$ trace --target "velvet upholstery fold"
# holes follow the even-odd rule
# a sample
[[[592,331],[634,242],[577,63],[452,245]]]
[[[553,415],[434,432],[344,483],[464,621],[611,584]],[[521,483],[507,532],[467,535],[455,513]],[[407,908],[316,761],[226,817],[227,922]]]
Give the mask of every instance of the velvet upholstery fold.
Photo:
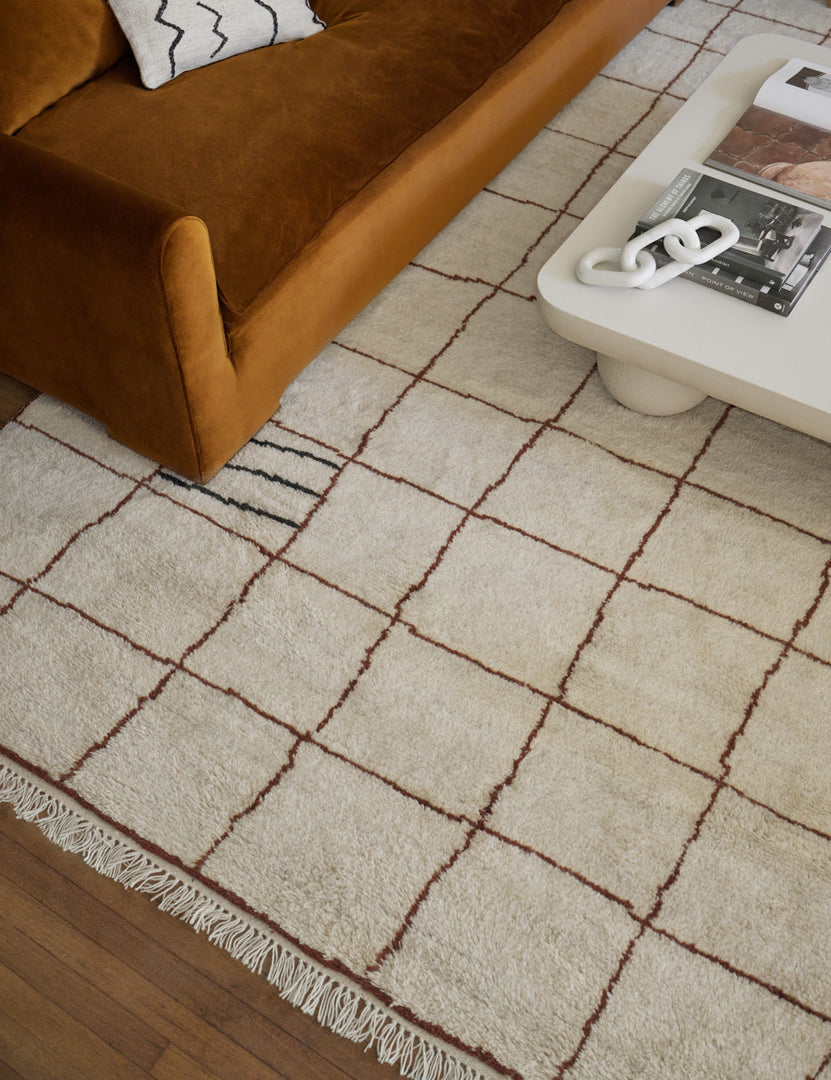
[[[105,0],[3,0],[0,4],[0,132],[12,133],[72,90],[110,67],[126,49],[126,40]]]
[[[174,206],[7,135],[0,135],[0,206],[15,206],[15,213],[0,213],[0,292],[0,338],[3,342],[3,371],[104,420],[112,434],[154,458],[160,448],[183,471],[196,475],[203,471],[201,429],[205,397],[231,396],[235,379],[226,351],[207,233],[203,223]]]
[[[181,76],[151,92],[141,86],[135,63],[129,58],[28,125],[19,137],[179,206],[205,221],[211,236],[221,297],[230,311],[241,313],[323,226],[336,211],[411,144],[471,95],[555,15],[565,0],[402,0],[382,0],[373,4],[317,4],[329,29],[304,41],[255,50]]]

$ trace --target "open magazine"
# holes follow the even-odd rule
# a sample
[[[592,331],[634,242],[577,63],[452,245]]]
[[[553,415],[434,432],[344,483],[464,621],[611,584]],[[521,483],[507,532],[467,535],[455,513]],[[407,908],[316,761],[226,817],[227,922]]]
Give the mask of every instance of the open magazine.
[[[742,177],[786,194],[790,193],[821,207],[831,210],[831,70],[793,58],[763,83],[750,107],[706,160],[708,166]]]

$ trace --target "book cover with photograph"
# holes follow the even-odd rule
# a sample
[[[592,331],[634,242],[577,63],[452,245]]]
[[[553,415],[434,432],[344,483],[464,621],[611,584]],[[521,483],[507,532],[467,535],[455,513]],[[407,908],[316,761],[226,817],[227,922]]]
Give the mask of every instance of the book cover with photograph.
[[[831,253],[831,228],[822,227],[784,284],[778,287],[765,285],[711,264],[690,267],[682,276],[696,283],[773,312],[785,318],[789,315],[820,267]],[[653,254],[659,267],[672,260],[664,250],[654,250]]]
[[[737,176],[743,176],[773,190],[792,194],[821,207],[831,210],[831,71],[794,58],[767,79],[759,90],[753,102],[706,160],[705,164]]]
[[[709,211],[734,221],[741,235],[735,245],[712,259],[712,263],[731,273],[772,288],[780,288],[796,268],[823,226],[823,214],[779,199],[767,192],[738,186],[724,179],[703,174],[691,169],[683,169],[641,218],[634,231],[636,235],[674,216],[686,221],[703,211]],[[699,233],[703,247],[718,236],[716,229],[702,229]]]

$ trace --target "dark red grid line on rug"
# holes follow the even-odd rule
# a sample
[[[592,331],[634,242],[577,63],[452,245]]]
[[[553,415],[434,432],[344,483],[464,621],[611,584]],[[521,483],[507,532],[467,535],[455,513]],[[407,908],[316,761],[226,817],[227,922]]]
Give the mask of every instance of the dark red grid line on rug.
[[[781,524],[808,538],[823,543],[831,543],[831,529],[828,535],[814,531],[752,503],[745,502],[731,495],[686,476],[683,481],[684,487],[702,492],[726,503],[775,523]],[[269,423],[277,428],[317,443],[330,452],[339,454],[346,463],[353,463],[388,479],[400,481],[445,503],[463,510],[470,508],[406,477],[390,473],[358,457],[359,451],[349,454],[300,431],[277,419],[272,419]],[[678,473],[628,456],[613,448],[570,428],[566,417],[562,423],[549,422],[549,430],[561,433],[601,450],[623,463],[674,481],[679,479]],[[420,378],[421,382],[441,389],[460,398],[482,404],[507,417],[529,424],[542,422],[526,415],[520,414],[474,393],[447,385],[427,375]],[[390,361],[344,344],[343,349],[408,375],[412,374]],[[504,526],[523,532],[518,526],[514,526],[486,514],[477,512],[476,516],[483,520],[493,520]],[[545,544],[551,542],[531,533],[524,534]],[[610,569],[595,562],[599,568]],[[578,553],[566,552],[582,558]]]
[[[730,9],[731,13],[743,15],[768,23],[772,24],[770,32],[779,32],[778,28],[781,27],[785,30],[794,30],[801,33],[815,35],[820,38],[822,43],[831,38],[831,31],[824,34],[811,27],[790,21],[779,14],[771,15],[755,10],[747,10],[742,5],[744,0],[739,0]],[[729,6],[722,0],[702,0],[703,3],[710,4],[715,7],[724,7]]]
[[[423,586],[440,563],[444,555],[469,517],[471,511],[467,511],[445,542],[419,582],[409,588],[399,599],[387,625],[376,640],[365,651],[363,659],[357,672],[343,690],[339,698],[314,730],[317,735],[327,726],[331,718],[353,691],[361,676],[369,667],[375,653],[388,636],[393,626],[400,621],[404,603]],[[266,790],[271,791],[291,770],[295,757],[291,756],[289,761],[250,804],[235,817],[222,839],[230,835],[237,823],[251,813],[260,803]],[[534,433],[499,480],[487,487],[477,502],[482,502],[486,497],[507,475],[514,463],[529,447],[533,445],[545,429],[544,423]],[[372,431],[376,429],[418,381],[417,375],[409,385],[384,412],[381,417],[360,442],[357,454],[362,451]],[[284,558],[299,534],[299,531],[287,540],[280,554]],[[322,498],[312,510],[304,523],[304,529],[324,503]],[[588,374],[563,407],[562,412],[577,395],[589,376]],[[291,749],[295,756],[301,740],[300,736]],[[333,477],[329,491],[336,485],[340,473]],[[449,340],[453,341],[463,328],[464,323]],[[427,370],[436,361],[440,351],[427,366]],[[216,844],[210,850],[215,850]]]
[[[448,872],[471,843],[473,835],[482,825],[500,790],[510,781],[510,777],[495,788],[487,805],[480,816],[477,827],[469,832],[464,842],[433,876],[431,877],[407,914],[404,922],[392,940],[379,954],[374,964],[367,969],[368,973],[377,969],[392,952],[399,947],[420,906],[426,898],[432,886],[443,874]],[[535,435],[525,444],[501,478],[494,484],[489,486],[474,506],[474,510],[483,501],[487,494],[507,478],[508,474],[518,459],[529,449],[545,430],[547,425],[543,424]],[[729,412],[729,407],[727,407],[708,435],[703,445],[684,475],[688,474],[706,451],[712,439],[725,420]],[[639,555],[649,536],[657,527],[680,491],[682,477],[679,481],[671,498],[658,517],[652,528],[647,533],[632,558],[632,562]],[[421,581],[408,595],[422,587],[433,571],[440,563],[444,553],[450,545],[467,519],[467,515],[451,535],[447,543]],[[514,765],[513,776],[519,766],[519,761],[530,750],[534,737],[542,727],[547,713],[546,708],[543,718],[529,738],[518,761]],[[584,380],[554,420],[554,423],[569,406],[571,402],[583,388],[586,380]],[[818,597],[810,612],[798,627],[806,625],[819,599]],[[386,416],[400,401],[407,391],[405,391],[387,411]],[[634,941],[626,955],[630,956]],[[797,627],[795,627],[792,637],[796,637]],[[366,661],[371,653],[370,652],[364,662],[366,666]],[[383,422],[384,416],[378,423]],[[564,689],[561,685],[561,694]],[[718,790],[718,782],[715,789]]]
[[[154,661],[172,669],[161,678],[159,685],[140,699],[140,705],[156,698],[173,673],[179,671],[208,687],[233,698],[257,715],[285,729],[301,742],[305,742],[380,780],[398,792],[451,819],[473,823],[468,817],[451,813],[444,808],[410,792],[378,772],[352,760],[315,739],[313,734],[299,731],[278,716],[261,708],[234,688],[224,686],[193,670],[184,662],[161,656],[72,603],[57,598],[32,584],[29,590],[51,604],[72,612],[99,629],[113,636]],[[551,695],[527,682],[486,664],[481,660],[425,634],[403,617],[399,623],[426,644],[465,660],[488,674],[529,691],[542,699],[546,699],[589,721],[600,725],[640,747],[667,759],[674,764],[713,782],[717,779],[708,771],[683,760],[663,748],[651,745],[636,735],[601,717],[576,706],[560,695]],[[830,841],[831,835],[788,816],[729,783],[724,783],[737,795],[787,823]],[[316,573],[284,559],[287,565],[331,588],[381,615],[389,613]],[[107,736],[84,752],[84,761],[95,750],[101,748],[139,711],[136,707]],[[56,778],[20,758],[7,746],[3,751],[53,783]],[[793,645],[791,651],[824,666],[831,667],[831,663]],[[1,570],[0,576],[22,586],[20,592],[26,592],[26,583]],[[518,843],[486,825],[484,831],[510,843]],[[59,780],[65,784],[80,765],[81,761]],[[766,634],[770,640],[785,644],[784,640]],[[685,598],[665,590],[659,590],[680,599]],[[719,618],[730,618],[704,609]],[[539,858],[549,858],[536,850]],[[618,902],[625,905],[626,901],[617,897]],[[640,585],[650,590],[657,587]],[[7,604],[0,616],[11,606]]]
[[[718,612],[713,612],[707,607],[689,599],[680,594],[651,585],[646,585],[638,581],[634,578],[627,578],[640,587],[655,591],[663,592],[676,598],[698,607],[703,610],[721,617],[752,630],[759,634],[772,640],[776,640],[781,642],[781,639],[777,638],[772,635],[768,635],[754,627],[728,616]],[[112,631],[112,628],[106,626],[98,620],[93,619],[80,609],[70,604],[62,604],[60,605],[75,611],[78,614],[89,619],[89,621],[93,622],[101,628],[119,634],[117,635],[135,647],[139,648],[148,655],[162,663],[169,664],[176,664],[176,661],[170,658],[160,657],[157,656],[150,651],[140,646],[136,646],[136,643],[131,641],[127,636],[116,631]],[[316,578],[325,584],[359,601],[367,606],[372,607],[376,610],[381,610],[372,605],[368,605],[365,601],[344,589],[336,583],[329,581],[321,576],[311,573],[302,567],[300,567],[293,563],[290,559],[283,555],[282,560],[295,569],[307,574]],[[518,529],[513,526],[508,525],[495,519],[491,519],[486,515],[482,515],[483,518],[487,520],[494,520],[495,522],[503,527],[519,532],[538,542],[545,544],[558,550],[562,551],[565,550],[554,545],[550,544],[550,542]],[[827,661],[815,656],[805,650],[794,649],[794,651],[798,651],[819,663],[827,666]],[[571,555],[576,558],[582,559],[592,565],[600,565],[595,563],[576,552],[567,552],[566,553]],[[175,502],[187,510],[191,510],[192,508],[180,503],[176,500],[170,500]],[[465,657],[469,660],[477,664],[481,664],[475,657]],[[54,600],[52,597],[44,593],[40,595],[44,595],[47,599]],[[237,535],[234,530],[230,530],[226,528],[226,530],[233,535]],[[433,644],[439,645],[439,647],[446,648],[446,646],[440,644],[442,643],[433,642]],[[540,694],[539,688],[529,687],[531,689]],[[561,703],[568,704],[564,699],[561,699]],[[459,504],[452,504],[455,505],[459,505],[459,509],[465,509]],[[155,489],[151,489],[155,494],[159,494]],[[370,468],[370,466],[366,466],[365,463],[361,463],[365,467]],[[472,516],[477,512],[471,511]],[[651,747],[649,748],[654,750],[657,748]],[[658,750],[659,753],[663,753],[663,751]],[[39,590],[34,590],[40,593],[41,591]],[[391,479],[400,479],[394,477]],[[214,519],[208,518],[209,521]],[[55,601],[53,602],[60,603],[59,601]],[[455,650],[447,650],[451,652]],[[671,476],[673,474],[666,474]],[[8,577],[10,575],[3,575]],[[429,640],[427,637],[425,640]],[[181,667],[181,664],[177,665]]]
[[[43,568],[25,580],[0,572],[7,579],[17,582],[22,588],[4,605],[0,605],[0,617],[10,612],[19,599],[55,566],[67,553],[76,542],[89,531],[115,515],[128,503],[133,499],[142,486],[141,482],[136,482],[134,487],[111,507],[104,511],[95,519],[87,521],[76,529],[57,551],[49,559]]]
[[[624,954],[617,969],[604,990],[597,1008],[584,1027],[582,1039],[571,1058],[562,1064],[555,1075],[555,1080],[563,1080],[578,1061],[600,1016],[604,1013],[612,992],[632,957],[635,945],[660,914],[666,895],[678,879],[689,852],[700,837],[701,831],[729,777],[731,756],[738,740],[756,708],[762,692],[779,669],[792,647],[799,632],[808,625],[828,587],[831,570],[831,558],[825,566],[822,580],[815,596],[805,612],[793,625],[789,641],[785,643],[776,659],[765,672],[762,681],[753,692],[740,724],[732,733],[720,758],[721,774],[717,777],[711,797],[695,824],[694,828],[684,845],[675,866],[670,874],[659,887],[654,905],[644,920],[640,930]],[[801,1003],[791,995],[768,984],[765,989],[791,1004],[797,1004],[825,1021],[831,1018]]]
[[[468,835],[462,847],[455,852],[453,856],[437,871],[426,885],[411,909],[408,913],[404,923],[400,928],[398,932],[393,939],[391,943],[383,950],[376,959],[375,964],[371,966],[369,970],[376,968],[381,964],[389,953],[398,947],[414,917],[417,911],[419,906],[423,901],[428,893],[432,885],[442,874],[447,872],[464,851],[469,846],[473,833],[472,831]],[[680,490],[683,480],[692,470],[700,458],[706,451],[709,445],[720,426],[724,423],[729,410],[725,409],[720,419],[709,434],[707,439],[696,457],[682,478],[680,478],[671,498],[661,513],[651,529],[644,537],[639,548],[633,555],[627,564],[627,568],[632,564],[639,555],[652,532],[656,529],[667,512],[671,504],[677,497]],[[812,613],[819,601],[820,592],[812,608],[802,621],[795,626],[793,631],[792,638],[795,638],[796,634],[802,625],[806,625],[809,620]],[[438,564],[442,556],[441,552],[425,577],[417,588],[422,587],[427,578],[432,571]],[[543,718],[538,727],[526,743],[525,752],[530,748],[534,735],[541,727],[544,722],[545,713],[544,711]],[[403,394],[399,396],[395,404],[388,409],[386,414],[381,419],[378,424],[382,423],[385,417],[403,397],[407,393],[406,389]],[[520,452],[520,456],[527,450],[529,445],[533,445],[533,443],[540,433],[538,432]],[[624,964],[631,954],[634,942],[630,946],[625,955]],[[485,809],[484,813],[486,814],[488,809],[492,805],[496,795],[495,790],[491,801]],[[561,685],[561,693],[564,693],[566,681],[567,683],[568,674]],[[367,433],[361,445],[362,450],[367,440],[369,433]],[[431,365],[428,365],[426,369],[422,372],[422,376],[428,371]],[[598,612],[598,618],[601,617],[603,608]],[[511,466],[509,466],[509,471],[518,458],[515,458]],[[461,523],[455,530],[456,534],[461,527]],[[697,834],[694,835],[687,844],[692,842]],[[787,648],[786,646],[781,655],[783,655]],[[518,768],[518,763],[515,763],[515,769]],[[620,582],[619,581],[614,588],[617,588]],[[483,818],[484,817],[480,817],[480,825]],[[450,543],[454,534],[451,534]],[[602,1004],[605,1005],[605,996]],[[502,477],[503,481],[507,473]],[[604,603],[608,602],[609,596]],[[569,668],[569,673],[573,669]],[[542,431],[546,425],[543,425]],[[577,656],[579,658],[579,649]],[[479,506],[478,502],[475,506]],[[579,1047],[577,1054],[579,1055]],[[623,965],[621,965],[620,971]],[[462,523],[464,523],[465,518]],[[582,649],[582,644],[580,649]]]
[[[619,571],[574,549],[568,548],[515,524],[442,495],[406,477],[388,472],[353,455],[347,461],[385,479],[408,486],[462,512],[479,521],[488,522],[612,575],[620,577],[620,583],[632,584],[643,590],[671,597],[768,640],[784,643],[783,638],[726,612],[720,611],[700,601],[664,586],[640,580],[637,575],[626,570]],[[627,465],[676,481],[680,488],[691,487],[726,503],[787,527],[800,534],[824,544],[831,544],[831,538],[819,535],[751,505],[689,480],[684,473],[681,477],[673,473],[626,457],[561,425],[550,422],[545,430],[559,432],[603,450]],[[280,561],[361,602],[367,603],[340,584],[312,571],[283,554]],[[793,650],[828,667],[831,662],[796,645]],[[376,611],[384,610],[370,604]],[[696,467],[694,462],[686,472]]]
[[[409,591],[408,597],[420,590],[441,562],[446,552],[472,513],[484,502],[488,495],[504,482],[518,461],[532,448],[549,426],[558,422],[582,390],[591,376],[590,371],[550,422],[542,424],[520,450],[500,478],[488,486],[471,509],[456,527],[419,584]],[[495,786],[473,830],[469,832],[462,845],[447,863],[448,870],[469,846],[475,833],[480,830],[492,809],[499,794],[511,781],[516,774],[520,764],[530,751],[535,738],[542,729],[551,707],[551,695],[546,695],[548,702],[541,719],[529,737],[508,777]],[[425,900],[432,886],[441,874],[437,872],[426,885],[407,915],[404,922],[388,944],[378,955],[370,970],[377,970],[390,955],[398,949],[419,908]],[[626,570],[639,554],[651,533],[655,530],[680,490],[680,478],[673,495],[626,564]],[[586,642],[586,638],[580,645],[559,687],[558,697],[565,698],[565,686]],[[690,467],[688,473],[707,448],[715,433],[726,417],[729,409],[725,409]],[[601,605],[592,628],[591,635],[602,616],[603,611],[612,594],[621,585],[618,577],[614,586]]]
[[[664,592],[668,594],[684,600],[688,603],[691,603],[699,607],[704,610],[710,611],[710,609],[691,600],[677,593],[674,593],[668,590],[662,590],[658,589],[658,586],[652,585],[644,585],[643,583],[639,582],[632,578],[631,580],[636,584],[638,584],[643,588]],[[762,632],[755,629],[755,627],[750,626],[746,623],[742,623],[738,620],[734,620],[728,616],[721,616],[724,618],[730,619],[738,624],[747,626],[747,629],[755,630],[756,632],[768,637],[773,635],[766,635]],[[304,570],[302,572],[309,572],[300,567],[297,566],[291,562],[291,559],[284,557],[284,562],[292,566],[296,569]],[[321,581],[332,586],[342,592],[347,592],[341,588],[336,584],[332,582],[326,581],[318,576]],[[811,654],[802,650],[807,656],[821,663],[828,663],[820,658],[815,657]],[[523,534],[529,536],[533,539],[537,540],[542,543],[550,543],[547,541],[541,539],[530,534]],[[168,658],[158,658],[161,662],[172,663],[176,663],[173,661]],[[579,558],[585,558],[585,556],[578,555],[580,553],[570,552],[566,552]],[[227,529],[225,530],[228,531],[233,535],[239,535],[232,530],[228,529],[224,526],[219,526]],[[497,523],[507,528],[514,528],[513,526],[509,526],[504,523],[500,523],[497,521]],[[176,502],[179,505],[183,505],[184,509],[189,510],[193,510],[185,505],[185,504]],[[77,608],[73,608],[82,616],[84,612]],[[98,622],[97,624],[105,629],[110,629],[110,627],[103,626],[103,624]],[[719,612],[711,612],[718,616],[722,614]],[[154,494],[160,494],[154,489],[152,489]],[[130,640],[127,638],[123,635],[119,635],[126,640]],[[213,518],[208,517],[209,521],[213,521]],[[68,607],[72,607],[74,606],[68,605],[64,605]],[[363,462],[365,468],[371,468],[367,467]],[[714,492],[714,494],[718,495],[718,492]],[[486,514],[482,516],[486,518]],[[472,660],[474,658],[467,658]],[[497,520],[495,518],[490,518],[492,519]],[[649,468],[648,466],[643,468]],[[176,501],[175,499],[170,501]],[[521,529],[516,531],[522,531]],[[562,548],[557,550],[563,550]],[[134,645],[136,643],[130,643]],[[558,546],[556,545],[550,545],[553,546]],[[594,565],[599,565],[597,564],[591,564]],[[351,594],[346,593],[350,596]],[[355,598],[360,598],[358,597],[352,597]],[[576,437],[581,437],[580,435]],[[397,478],[396,476],[392,478]],[[586,562],[591,562],[590,560]],[[95,621],[94,619],[90,621]]]
[[[153,845],[148,844],[139,837],[133,836],[133,840],[134,839],[145,847],[151,850],[154,850],[157,854],[170,860],[170,855],[162,850],[154,848]],[[252,909],[247,908],[243,901],[239,898],[234,898],[235,902],[240,903],[241,906],[249,910],[249,913],[257,915],[259,917],[263,917],[262,914],[251,910]],[[752,975],[745,975],[749,980],[763,986],[764,988],[768,988],[767,984],[761,982]],[[600,886],[594,885],[586,880],[581,878],[584,882],[599,891],[605,895],[610,895],[605,891]],[[551,862],[548,857],[541,854],[537,852],[533,852],[533,849],[528,848],[529,853],[533,853],[539,855],[537,856],[549,862]],[[209,879],[206,879],[208,884],[222,891],[221,886],[214,882]],[[687,942],[679,941],[677,943],[683,947],[689,947],[694,949],[694,947],[690,947]],[[272,922],[270,923],[275,929],[282,932],[281,928]],[[78,798],[77,794],[73,792],[71,788],[68,788],[69,792],[76,798]],[[562,867],[560,868],[573,875],[573,871],[569,871],[568,868]],[[354,973],[349,972],[344,969],[344,973],[354,977]],[[495,836],[499,837],[499,834],[492,830],[488,830]],[[181,868],[188,870],[189,868],[180,863],[178,864],[183,866]],[[379,779],[381,779],[388,783],[388,781],[384,778],[379,776]],[[13,759],[16,758],[16,755],[10,754]],[[118,822],[112,822],[113,825],[118,825]],[[180,861],[175,859],[173,861],[178,863]],[[321,745],[321,749],[326,749],[326,748]],[[507,840],[507,842],[514,843],[513,841]],[[25,762],[21,762],[21,764],[26,764]],[[94,809],[94,808],[90,806],[90,809]],[[795,1004],[799,1004],[798,1002],[794,1002]],[[266,917],[267,923],[269,921]],[[671,937],[673,935],[666,935]],[[741,971],[737,973],[742,974]],[[622,901],[618,902],[626,903]],[[300,944],[298,941],[296,944]],[[826,1017],[821,1017],[824,1019]],[[450,1040],[451,1042],[454,1040]]]
[[[181,509],[208,522],[221,531],[256,548],[264,555],[268,556],[275,553],[254,539],[201,510],[175,498],[171,493],[152,486],[153,479],[164,476],[162,467],[156,467],[146,476],[138,480],[134,477],[96,458],[51,432],[34,424],[25,421],[19,416],[9,422],[30,431],[36,431],[76,455],[92,462],[113,475],[135,484],[135,490],[129,494],[131,498],[141,489],[176,506]],[[91,521],[79,529],[74,539],[78,538],[84,530],[99,522]],[[101,520],[105,519],[109,512],[102,514]],[[46,572],[45,568],[38,576]],[[200,490],[196,484],[195,490]]]
[[[568,684],[585,648],[591,643],[597,630],[604,620],[606,608],[619,589],[625,577],[643,553],[648,542],[658,529],[680,495],[685,478],[690,475],[707,451],[713,439],[725,422],[730,410],[728,405],[722,412],[700,449],[684,473],[677,479],[673,492],[653,523],[643,536],[638,546],[630,555],[620,573],[616,575],[616,580],[598,610],[595,620],[586,636],[580,644],[559,686],[560,695],[566,698]]]
[[[254,705],[237,692],[227,690],[199,674],[182,667],[183,671],[205,685],[229,694],[261,716],[295,733],[298,739],[292,750],[292,756],[301,744],[306,743],[376,779],[408,798],[450,819],[469,824],[472,828],[464,848],[468,847],[475,832],[480,831],[510,846],[537,858],[624,908],[634,921],[645,925],[650,917],[638,916],[629,902],[574,869],[531,846],[505,834],[483,822],[484,813],[477,822],[466,815],[454,814],[422,797],[411,793],[380,773],[350,759],[346,756],[314,738],[313,733],[298,733],[289,725]],[[219,883],[199,872],[204,857],[193,867],[103,813],[76,791],[62,777],[56,785],[109,824],[118,829],[145,850],[160,857],[197,877],[212,888],[229,898],[233,895]],[[654,748],[626,732],[621,731],[600,718],[594,717],[556,697],[548,697],[540,720],[533,729],[512,769],[511,775],[498,785],[488,802],[488,809],[493,805],[500,790],[511,781],[535,736],[541,730],[551,704],[559,704],[588,719],[608,727],[641,746],[662,755],[677,764],[709,779],[718,787],[719,780],[659,749]],[[664,929],[649,927],[688,951],[713,961],[726,969],[771,992],[810,1014],[831,1022],[831,1017],[811,1008],[767,982],[732,965],[718,957],[705,952]],[[801,828],[831,842],[831,836],[792,820],[755,799],[751,799],[724,780],[722,787],[727,788],[784,821]],[[301,948],[305,947],[265,914],[249,907],[242,898],[234,896],[234,901],[250,914],[261,919]],[[8,758],[51,783],[56,782],[48,773],[22,758],[7,746],[2,749]],[[339,964],[338,969],[356,979],[356,973]],[[315,950],[305,949],[308,953],[318,959],[322,959]],[[462,851],[448,861],[447,868],[455,862]],[[492,673],[511,681],[511,677],[494,671]],[[143,700],[149,700],[158,695],[155,690]],[[291,765],[283,767],[278,775],[278,780]],[[169,672],[161,682],[165,683],[173,672]],[[273,780],[262,796],[275,785]],[[546,697],[541,692],[535,691],[542,698]],[[136,708],[126,720],[136,713]],[[438,878],[437,872],[431,881]],[[441,648],[440,643],[431,642]]]

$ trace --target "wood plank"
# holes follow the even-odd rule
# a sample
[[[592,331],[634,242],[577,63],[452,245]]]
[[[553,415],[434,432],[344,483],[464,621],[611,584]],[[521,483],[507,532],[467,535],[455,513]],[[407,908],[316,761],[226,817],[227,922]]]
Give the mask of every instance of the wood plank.
[[[78,858],[56,848],[33,826],[16,821],[8,808],[5,815],[0,807],[0,839],[10,839],[9,832],[39,861],[47,858],[59,867],[64,880],[55,882],[35,864],[14,878],[27,888],[49,896],[70,909],[84,902],[89,905],[93,898],[129,920],[134,927],[192,969],[189,988],[180,985],[181,994],[191,1006],[197,998],[202,1016],[214,1016],[220,1028],[288,1077],[314,1076],[358,1080],[400,1080],[400,1074],[393,1066],[380,1064],[373,1053],[332,1033],[310,1017],[283,1001],[265,979],[251,972],[232,957],[174,917],[161,913],[148,899],[94,873]],[[238,1003],[224,1002],[224,1016],[216,1017],[215,983]],[[4,849],[0,848],[0,864],[10,861]],[[92,913],[91,920],[96,924],[105,916]],[[165,983],[167,990],[174,990],[169,978]]]
[[[29,1030],[7,1014],[0,1001],[0,1077],[4,1080],[86,1080],[70,1063],[62,1063],[55,1055],[51,1047],[42,1040],[34,1038]]]
[[[154,1080],[222,1080],[213,1074],[207,1073],[202,1066],[174,1047],[170,1047],[161,1057],[150,1074]]]
[[[37,396],[38,392],[31,388],[7,375],[0,373],[0,426],[2,426]]]
[[[64,1076],[68,1079],[77,1076],[90,1080],[146,1080],[146,1074],[97,1036],[35,991],[22,979],[4,967],[0,966],[0,1000],[3,1012],[17,1030],[17,1036],[23,1052],[42,1059],[44,1049],[48,1051],[52,1059],[66,1063]],[[13,1060],[14,1067],[20,1069],[20,1065]]]
[[[39,924],[31,923],[31,910],[22,910],[11,897],[11,905],[0,917],[0,965],[26,982],[30,988],[73,1018],[144,1071],[149,1073],[170,1043],[160,1035],[118,1004],[110,995],[79,975],[71,966],[59,960],[29,936],[39,934]]]
[[[274,1070],[224,1034],[198,1011],[189,1009],[179,1001],[94,939],[59,917],[46,905],[31,897],[8,880],[0,880],[0,911],[13,905],[28,918],[39,919],[41,945],[60,962],[72,967],[85,979],[98,979],[117,1003],[163,1036],[166,1041],[178,1046],[221,1077],[244,1077],[248,1080],[275,1080]],[[115,937],[111,946],[120,952],[121,941]],[[117,1076],[122,1080],[122,1072],[112,1072],[105,1080]],[[123,1080],[140,1073],[124,1071]],[[216,994],[222,995],[222,987],[216,987]],[[30,987],[29,995],[36,996]]]

